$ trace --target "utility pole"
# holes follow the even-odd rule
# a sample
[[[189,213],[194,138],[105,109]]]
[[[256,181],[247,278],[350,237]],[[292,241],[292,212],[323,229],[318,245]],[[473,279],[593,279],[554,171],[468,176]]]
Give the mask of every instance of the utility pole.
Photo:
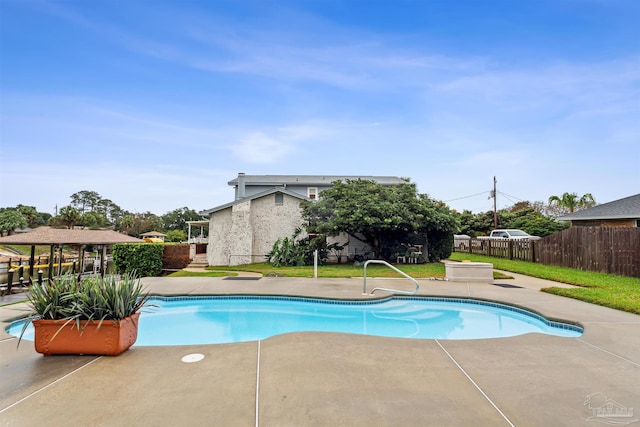
[[[497,198],[496,185],[497,181],[495,176],[494,175],[493,182],[493,189],[491,193],[491,197],[493,197],[493,201],[494,221],[494,229],[498,229],[497,210]]]

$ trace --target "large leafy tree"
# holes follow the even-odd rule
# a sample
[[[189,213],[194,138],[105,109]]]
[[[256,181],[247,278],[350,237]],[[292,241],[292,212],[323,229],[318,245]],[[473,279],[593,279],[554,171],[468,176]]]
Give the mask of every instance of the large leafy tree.
[[[80,218],[79,223],[80,224],[91,229],[97,229],[105,225],[105,221],[104,217],[95,211],[89,211],[82,214]]]
[[[0,231],[8,231],[12,232],[16,229],[25,228],[29,227],[34,228],[42,225],[46,225],[52,216],[48,213],[38,212],[35,207],[19,204],[15,208],[11,207],[5,208],[0,208],[0,214],[4,214],[0,222],[4,228],[0,229]],[[22,223],[22,219],[26,220],[26,224]],[[14,213],[9,214],[10,211]],[[17,215],[18,213],[22,218]]]
[[[593,196],[589,192],[579,197],[577,193],[572,193],[566,192],[559,196],[554,195],[549,197],[548,201],[549,205],[552,209],[556,209],[561,213],[572,213],[578,209],[582,209],[591,207],[597,204]]]
[[[39,225],[45,225],[43,224],[39,224],[41,218],[37,211],[35,207],[18,204],[16,208],[17,211],[24,216],[27,221],[27,227],[33,227]]]
[[[83,191],[78,192],[71,195],[71,205],[79,211],[81,215],[87,211],[93,211],[97,207],[98,203],[101,199],[100,195],[94,191],[83,190]]]
[[[555,218],[544,215],[540,212],[531,207],[518,210],[514,212],[507,212],[504,216],[505,220],[504,225],[505,228],[510,228],[521,229],[532,235],[542,237],[561,231],[569,227],[570,224],[558,222]]]
[[[127,213],[111,200],[103,198],[100,194],[94,191],[83,190],[71,195],[71,206],[78,210],[81,215],[92,213],[88,218],[91,218],[91,223],[97,226],[113,225],[118,224]]]
[[[161,219],[163,224],[164,230],[181,230],[187,233],[188,229],[187,221],[194,221],[203,220],[204,218],[194,210],[183,206],[182,208],[176,209],[161,216]]]
[[[11,235],[16,229],[26,228],[28,225],[28,221],[17,209],[13,208],[5,208],[0,211],[0,232],[6,232]]]
[[[415,184],[407,182],[396,186],[383,186],[371,180],[358,180],[335,181],[332,187],[323,191],[318,202],[303,202],[303,216],[308,222],[308,231],[333,236],[344,232],[354,239],[363,241],[372,248],[377,257],[391,259],[399,243],[407,242],[419,243],[420,238],[426,238],[429,248],[428,252],[430,260],[439,260],[449,255],[451,237],[457,225],[456,220],[446,205],[431,199],[425,195],[418,194]]]
[[[553,217],[544,214],[544,203],[540,202],[531,203],[527,201],[517,203],[511,207],[506,209],[502,209],[497,212],[498,222],[499,228],[511,228],[520,229],[532,235],[543,237],[560,231],[568,227],[568,224],[562,223],[558,221]],[[465,211],[461,214],[458,214],[458,219],[460,223],[459,233],[469,235],[473,237],[483,235],[487,235],[494,228],[493,221],[493,211],[489,211],[475,214],[470,211]]]
[[[154,231],[158,231],[162,229],[162,220],[156,215],[150,212],[145,212],[143,213],[137,213],[124,216],[116,228],[121,231],[125,232],[131,236],[138,237],[145,232]]]
[[[461,214],[458,214],[458,220],[460,224],[460,228],[456,231],[460,234],[465,234],[474,237],[482,235],[487,235],[494,228],[494,215],[493,211],[489,211],[475,214],[468,210],[464,210]],[[504,217],[505,211],[500,209],[497,213],[498,220],[498,224],[504,224]]]
[[[109,199],[100,199],[97,203],[94,211],[100,214],[104,218],[105,222],[110,224],[114,224],[118,222],[126,213],[122,208]]]
[[[170,242],[182,242],[186,241],[188,237],[187,232],[186,232],[182,230],[170,230],[166,232],[166,236],[165,241]]]

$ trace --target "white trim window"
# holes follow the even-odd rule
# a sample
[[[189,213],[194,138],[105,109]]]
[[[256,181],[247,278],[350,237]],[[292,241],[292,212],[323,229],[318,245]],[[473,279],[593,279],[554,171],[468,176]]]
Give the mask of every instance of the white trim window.
[[[318,198],[318,188],[316,187],[308,187],[307,190],[307,197],[312,200],[317,200]]]

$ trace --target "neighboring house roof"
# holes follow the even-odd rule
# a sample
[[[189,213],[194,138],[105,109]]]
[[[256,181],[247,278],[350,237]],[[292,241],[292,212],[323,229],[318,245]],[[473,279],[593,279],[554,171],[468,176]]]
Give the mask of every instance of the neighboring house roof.
[[[164,234],[160,232],[155,231],[151,231],[149,232],[148,232],[140,234],[140,236],[149,237],[158,237],[158,236],[162,237],[166,237],[166,234]]]
[[[595,220],[606,219],[640,219],[640,194],[636,194],[625,198],[602,204],[566,215],[557,218],[558,220],[565,221]]]
[[[14,230],[13,233],[16,234],[26,233],[34,231],[34,229],[30,228],[18,229],[18,228]]]
[[[355,180],[359,179],[366,180],[372,180],[383,185],[396,185],[407,182],[402,178],[391,176],[366,176],[322,175],[244,175],[246,185],[281,186],[288,184],[315,186],[329,186],[333,181]],[[228,182],[229,186],[234,186],[238,185],[238,177]]]
[[[17,234],[3,237],[0,238],[0,244],[33,245],[96,245],[110,245],[118,243],[144,243],[144,241],[112,230],[87,230],[65,229],[58,229],[43,227],[28,233]]]
[[[260,198],[279,192],[301,200],[312,200],[308,198],[303,196],[298,193],[288,190],[283,187],[275,187],[259,193],[237,200],[203,211],[199,212],[200,215],[211,215],[211,214],[228,208],[240,203],[242,203]]]

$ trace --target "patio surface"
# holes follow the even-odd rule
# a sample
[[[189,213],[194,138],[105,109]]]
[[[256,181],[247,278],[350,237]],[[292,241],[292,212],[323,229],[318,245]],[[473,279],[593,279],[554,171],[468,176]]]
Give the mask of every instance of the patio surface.
[[[413,340],[331,333],[292,333],[254,342],[231,344],[161,347],[134,347],[118,357],[72,356],[45,357],[34,352],[32,342],[24,342],[16,349],[17,340],[3,332],[7,322],[24,312],[24,304],[0,306],[0,426],[62,425],[67,426],[177,425],[208,426],[509,426],[597,426],[613,421],[640,426],[640,316],[540,292],[539,288],[560,284],[513,274],[516,279],[496,281],[518,287],[505,287],[487,284],[420,280],[421,295],[474,297],[522,305],[550,317],[580,322],[586,330],[579,339],[532,334],[510,338],[478,340]],[[151,293],[166,295],[271,294],[358,299],[362,297],[362,279],[262,278],[258,280],[226,280],[222,278],[144,278]],[[412,285],[404,280],[367,279],[368,290],[376,286],[411,289]],[[183,363],[181,357],[198,352],[206,357],[198,363]]]

